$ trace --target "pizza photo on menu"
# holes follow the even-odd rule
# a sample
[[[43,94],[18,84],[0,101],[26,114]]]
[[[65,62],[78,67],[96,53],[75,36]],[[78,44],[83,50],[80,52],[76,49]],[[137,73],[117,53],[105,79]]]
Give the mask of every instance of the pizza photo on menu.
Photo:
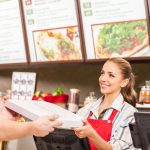
[[[54,61],[73,60],[78,60],[82,59],[79,34],[78,27],[69,27],[65,28],[53,29],[38,31],[33,32],[34,36],[35,50],[37,58],[37,61]]]
[[[149,41],[148,34],[147,24],[146,20],[137,20],[139,21],[123,22],[106,24],[92,25],[92,29],[93,37],[95,52],[95,56],[97,59],[102,58],[107,58],[115,56],[124,57],[139,57],[146,56],[150,55]]]

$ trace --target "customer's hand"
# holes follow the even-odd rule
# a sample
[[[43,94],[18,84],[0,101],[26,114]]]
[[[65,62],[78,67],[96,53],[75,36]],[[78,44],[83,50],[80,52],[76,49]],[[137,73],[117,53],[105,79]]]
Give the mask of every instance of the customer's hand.
[[[5,101],[9,99],[11,97],[7,96],[4,96],[2,100],[0,102],[0,118],[2,119],[17,120],[18,120],[19,117],[20,119],[20,115],[17,113],[5,107]]]
[[[36,136],[40,136],[40,137],[48,135],[49,133],[54,131],[55,128],[61,126],[62,124],[62,122],[61,122],[57,120],[55,120],[59,117],[56,115],[52,115],[54,116],[47,116],[41,117],[38,119],[32,122],[31,123],[32,130],[33,132],[32,134]]]

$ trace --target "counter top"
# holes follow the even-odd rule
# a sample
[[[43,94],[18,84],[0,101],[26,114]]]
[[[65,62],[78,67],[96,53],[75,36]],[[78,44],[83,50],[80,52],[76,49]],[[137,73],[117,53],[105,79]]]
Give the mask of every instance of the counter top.
[[[145,109],[150,109],[150,104],[136,104],[136,108],[145,108],[143,109],[147,108]]]

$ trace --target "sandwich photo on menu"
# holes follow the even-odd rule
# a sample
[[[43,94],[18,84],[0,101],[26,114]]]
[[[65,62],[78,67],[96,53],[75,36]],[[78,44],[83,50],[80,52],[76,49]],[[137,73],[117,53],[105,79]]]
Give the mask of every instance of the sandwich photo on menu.
[[[77,27],[68,27],[68,28],[50,29],[49,30],[35,31],[34,34],[35,49],[37,57],[37,60],[44,61],[50,61],[69,60],[81,60],[82,58],[80,43],[79,32]]]
[[[92,25],[92,29],[94,41],[95,53],[97,59],[100,58],[107,58],[115,56],[126,57],[146,56],[150,54],[148,35],[147,24],[145,20],[140,20],[136,21],[128,22],[123,22],[106,24]]]

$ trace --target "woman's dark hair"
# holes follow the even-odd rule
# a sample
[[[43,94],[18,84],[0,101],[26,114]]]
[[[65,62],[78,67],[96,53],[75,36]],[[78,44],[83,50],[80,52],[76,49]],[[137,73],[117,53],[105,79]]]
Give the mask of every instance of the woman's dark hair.
[[[135,106],[137,99],[137,94],[134,88],[135,81],[135,77],[133,73],[132,72],[132,68],[129,62],[122,58],[111,58],[106,61],[108,61],[112,62],[116,64],[117,64],[120,69],[124,79],[129,79],[129,81],[127,85],[121,89],[121,92],[126,102],[130,103],[131,105]]]

